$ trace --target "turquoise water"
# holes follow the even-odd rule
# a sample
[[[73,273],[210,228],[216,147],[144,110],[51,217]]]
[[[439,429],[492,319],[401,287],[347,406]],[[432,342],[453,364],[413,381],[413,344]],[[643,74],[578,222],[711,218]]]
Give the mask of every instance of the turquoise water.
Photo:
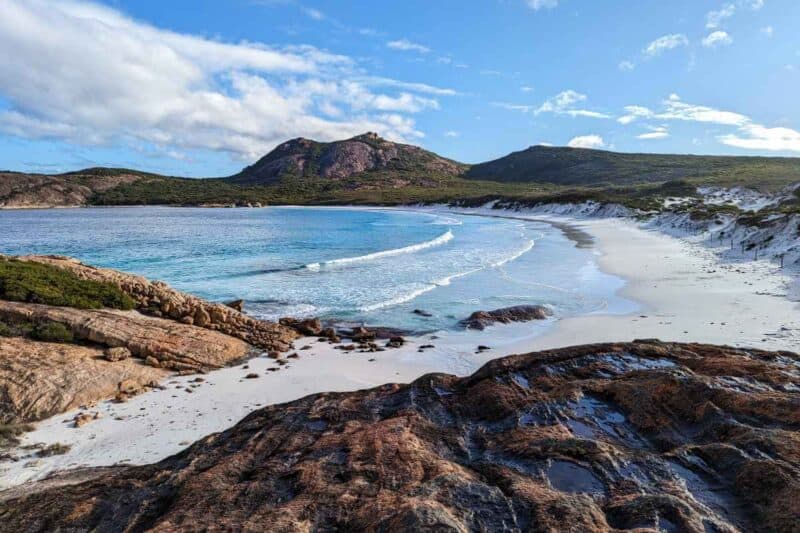
[[[77,257],[87,263],[134,272],[215,301],[245,298],[247,312],[269,319],[285,316],[316,316],[341,322],[361,322],[419,331],[454,329],[458,321],[476,310],[530,303],[551,305],[558,317],[602,311],[626,305],[612,296],[623,281],[598,271],[592,250],[578,248],[558,230],[545,223],[428,212],[326,208],[209,209],[191,208],[141,207],[119,208],[0,211],[0,252],[11,254],[59,254]],[[434,315],[426,318],[412,313],[420,308]]]

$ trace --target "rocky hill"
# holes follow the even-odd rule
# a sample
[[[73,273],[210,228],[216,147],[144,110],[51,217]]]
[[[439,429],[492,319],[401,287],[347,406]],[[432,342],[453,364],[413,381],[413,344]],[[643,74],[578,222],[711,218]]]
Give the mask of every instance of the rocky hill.
[[[34,208],[79,206],[88,204],[95,195],[122,185],[131,184],[140,180],[145,174],[119,169],[88,169],[83,171],[56,175],[17,173],[19,172],[0,172],[0,208]]]
[[[686,531],[690,532],[795,531],[800,519],[800,388],[798,355],[702,345],[636,341],[632,343],[592,345],[508,357],[492,361],[468,378],[433,373],[406,385],[389,385],[357,392],[315,394],[296,401],[255,411],[229,430],[206,437],[180,453],[153,465],[80,472],[81,483],[64,478],[26,486],[0,498],[0,531],[103,531],[261,530],[267,523],[273,531]]]
[[[395,173],[399,176],[411,176],[424,177],[432,175],[457,177],[465,171],[467,166],[442,157],[416,146],[390,142],[373,133],[367,133],[346,140],[326,143],[300,138],[285,142],[255,163],[227,180],[241,184],[276,184],[286,177],[321,178],[332,180],[339,180],[382,171]]]
[[[714,180],[726,184],[745,184],[749,186],[783,186],[800,180],[800,158],[741,157],[622,153],[591,149],[541,146],[533,146],[495,160],[474,165],[464,175],[469,179],[497,181],[515,183],[544,183],[572,186],[625,185],[645,183],[660,183],[682,179]]]

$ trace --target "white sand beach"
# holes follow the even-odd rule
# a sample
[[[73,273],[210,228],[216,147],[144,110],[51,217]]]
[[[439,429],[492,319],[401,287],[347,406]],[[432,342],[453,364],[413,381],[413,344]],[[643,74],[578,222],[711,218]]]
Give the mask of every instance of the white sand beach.
[[[280,367],[268,357],[258,357],[242,365],[199,376],[177,377],[166,381],[164,390],[151,391],[122,404],[102,402],[87,411],[101,413],[103,417],[78,429],[69,424],[75,413],[66,413],[37,424],[37,429],[24,437],[24,444],[61,442],[72,447],[66,454],[43,458],[29,457],[0,467],[0,489],[41,478],[55,471],[85,466],[150,463],[174,454],[205,435],[226,429],[255,409],[324,391],[343,391],[370,387],[389,382],[407,382],[429,372],[471,373],[490,359],[505,355],[576,344],[649,338],[673,341],[705,342],[766,349],[800,351],[800,308],[785,296],[790,278],[775,265],[765,261],[736,264],[720,264],[713,252],[699,245],[642,228],[627,219],[551,219],[570,224],[592,236],[600,269],[627,280],[619,295],[639,304],[635,313],[615,314],[605,311],[590,315],[533,323],[491,327],[482,332],[444,333],[411,339],[401,348],[375,353],[344,352],[316,339],[301,339],[295,343],[299,357]],[[492,347],[476,354],[478,344]],[[531,214],[530,219],[542,220],[548,217]],[[435,347],[418,351],[425,344]],[[252,372],[259,378],[244,378]],[[517,213],[501,213],[526,218]]]

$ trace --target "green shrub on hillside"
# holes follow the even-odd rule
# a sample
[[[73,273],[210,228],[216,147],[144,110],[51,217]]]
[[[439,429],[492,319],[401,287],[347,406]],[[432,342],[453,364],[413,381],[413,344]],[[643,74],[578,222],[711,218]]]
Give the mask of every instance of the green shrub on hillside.
[[[135,308],[135,303],[132,299],[113,284],[81,279],[70,272],[48,265],[11,259],[9,260],[0,260],[0,299],[32,303],[71,307],[83,309],[111,308],[127,310]]]

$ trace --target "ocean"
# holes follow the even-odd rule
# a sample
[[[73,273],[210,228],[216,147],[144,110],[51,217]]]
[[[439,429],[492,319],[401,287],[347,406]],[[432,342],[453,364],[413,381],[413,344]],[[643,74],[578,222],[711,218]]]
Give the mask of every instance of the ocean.
[[[542,222],[462,215],[449,212],[384,209],[277,207],[254,209],[142,207],[0,211],[0,252],[8,254],[56,254],[74,256],[87,263],[137,273],[213,301],[245,299],[245,311],[262,318],[317,316],[334,322],[393,327],[414,332],[457,331],[459,321],[475,311],[525,304],[543,304],[552,307],[556,318],[599,312],[629,312],[635,305],[614,295],[624,282],[599,270],[593,249],[579,246],[559,229]]]

